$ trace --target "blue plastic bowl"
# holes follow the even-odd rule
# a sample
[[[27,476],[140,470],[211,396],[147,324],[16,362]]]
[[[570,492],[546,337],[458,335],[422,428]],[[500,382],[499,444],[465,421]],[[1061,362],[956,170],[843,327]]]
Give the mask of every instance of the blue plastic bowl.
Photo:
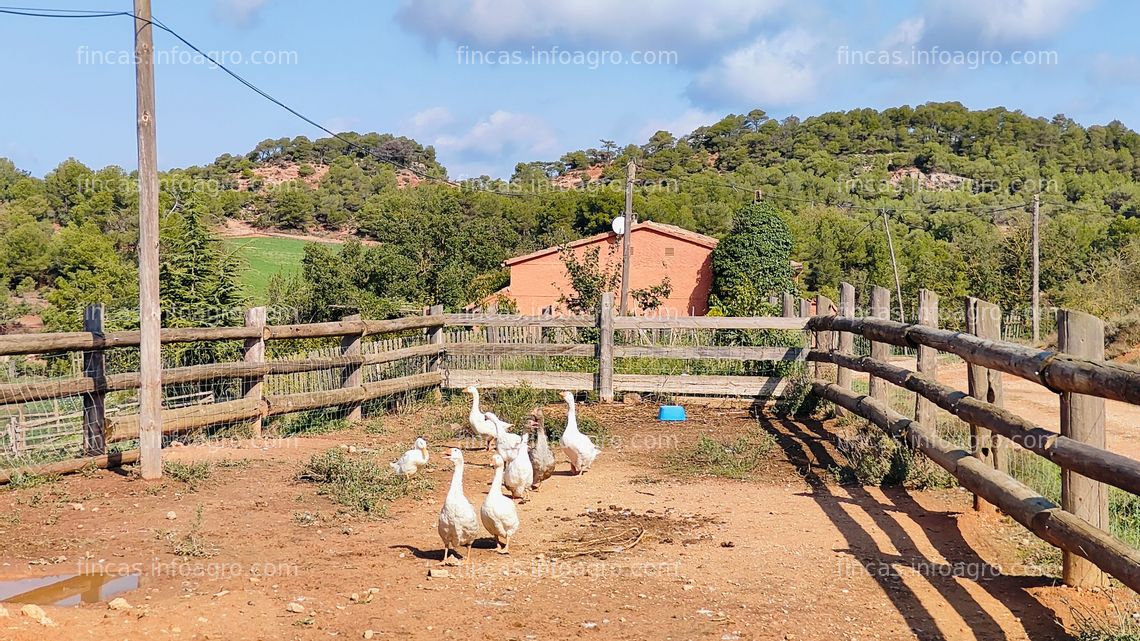
[[[667,405],[659,407],[658,420],[661,421],[686,421],[686,415],[683,406],[675,405]]]

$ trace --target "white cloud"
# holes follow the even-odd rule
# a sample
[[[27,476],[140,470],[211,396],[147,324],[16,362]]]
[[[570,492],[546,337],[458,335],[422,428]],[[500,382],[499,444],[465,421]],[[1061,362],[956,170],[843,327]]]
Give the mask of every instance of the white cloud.
[[[652,119],[646,123],[638,133],[637,141],[646,141],[655,133],[662,130],[667,131],[679,138],[690,133],[699,127],[715,123],[723,118],[724,114],[716,113],[696,108],[691,108],[671,119]]]
[[[1093,0],[932,0],[924,13],[926,29],[922,39],[922,47],[938,45],[949,47],[985,46],[999,48],[1025,45],[1046,40],[1071,25],[1075,16],[1091,7]]]
[[[914,46],[921,40],[925,30],[926,23],[923,17],[903,19],[881,43],[881,48],[889,50],[903,48],[909,48]]]
[[[419,34],[433,43],[443,40],[471,46],[494,47],[508,46],[521,47],[553,45],[629,50],[633,49],[678,51],[679,64],[695,64],[697,59],[719,52],[748,37],[762,21],[773,16],[786,0],[707,0],[698,4],[687,0],[628,0],[618,3],[605,0],[404,0],[396,14],[397,20],[408,30]]]
[[[268,0],[214,0],[213,17],[218,21],[239,28],[247,27],[255,23],[262,8],[267,4]]]
[[[814,96],[818,75],[814,67],[819,39],[801,29],[794,29],[781,33],[773,38],[761,37],[746,46],[726,55],[716,64],[698,73],[687,89],[689,96],[702,103],[721,104],[747,103],[763,107],[795,104]]]
[[[549,124],[539,117],[533,115],[499,110],[475,124],[469,130],[457,135],[442,135],[436,138],[435,145],[440,151],[467,159],[503,159],[552,153],[556,151],[557,135]]]
[[[415,113],[409,120],[409,125],[411,129],[417,132],[434,132],[450,124],[454,121],[454,115],[445,107],[441,106],[437,106]]]

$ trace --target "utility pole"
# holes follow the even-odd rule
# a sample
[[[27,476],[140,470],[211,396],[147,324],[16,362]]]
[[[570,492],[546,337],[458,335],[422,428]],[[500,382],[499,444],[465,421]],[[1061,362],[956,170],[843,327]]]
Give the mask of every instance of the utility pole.
[[[633,189],[636,166],[635,161],[630,161],[627,165],[627,174],[625,186],[624,229],[622,244],[623,255],[622,264],[622,270],[619,314],[625,316],[628,312],[628,299],[629,291],[631,254],[632,250],[631,243],[631,236],[634,224],[633,201]]]
[[[153,35],[150,0],[134,0],[135,52],[139,197],[139,278],[140,350],[139,427],[141,476],[144,480],[162,478],[161,442],[162,434],[161,417],[162,395],[161,346],[160,337],[161,327],[159,285],[159,189],[157,167],[153,49]]]
[[[1039,290],[1040,268],[1039,241],[1040,211],[1040,193],[1034,195],[1033,204],[1032,235],[1032,275],[1033,279],[1032,290],[1032,331],[1033,341],[1035,345],[1040,341],[1040,294]]]
[[[896,291],[898,303],[900,322],[906,323],[905,318],[899,273],[891,234],[886,209],[882,209],[882,213],[889,249],[896,286]]]

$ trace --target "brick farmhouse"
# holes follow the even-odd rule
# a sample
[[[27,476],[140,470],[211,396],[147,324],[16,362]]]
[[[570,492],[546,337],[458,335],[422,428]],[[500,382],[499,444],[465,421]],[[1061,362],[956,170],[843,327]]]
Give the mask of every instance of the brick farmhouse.
[[[663,303],[660,311],[675,315],[705,315],[708,310],[708,297],[712,282],[711,255],[717,243],[717,239],[674,226],[647,221],[633,225],[631,239],[632,255],[630,280],[631,290],[655,286],[668,276],[672,289],[670,296]],[[510,285],[491,297],[504,296],[514,301],[522,314],[538,314],[547,308],[559,309],[559,296],[572,290],[557,245],[507,260],[504,264],[510,269]],[[594,248],[598,249],[600,259],[605,267],[620,270],[622,254],[620,236],[611,231],[570,242],[568,247],[581,257]]]

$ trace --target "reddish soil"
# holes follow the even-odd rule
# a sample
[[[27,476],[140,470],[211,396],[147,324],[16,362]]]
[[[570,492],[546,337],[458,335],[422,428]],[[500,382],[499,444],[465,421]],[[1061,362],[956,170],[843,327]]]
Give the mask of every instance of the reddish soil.
[[[241,220],[231,219],[226,219],[223,225],[218,231],[222,236],[229,238],[272,237],[286,238],[310,242],[339,243],[345,242],[352,237],[356,237],[363,245],[378,245],[377,241],[357,236],[350,231],[345,230],[333,231],[322,230],[306,232],[284,232],[272,229],[261,229]]]
[[[1060,397],[1040,385],[1009,374],[1003,376],[1004,404],[1005,408],[1042,427],[1059,432]],[[1106,436],[1109,450],[1140,460],[1140,433],[1135,429],[1140,423],[1140,406],[1109,400],[1106,403]],[[968,389],[967,378],[967,367],[963,361],[939,362],[938,380],[963,391]],[[899,365],[914,369],[914,359],[899,360]]]
[[[705,433],[732,436],[758,426],[744,411],[690,407],[690,422],[667,427],[654,421],[654,407],[642,406],[582,407],[581,415],[595,418],[610,431],[594,469],[582,477],[567,476],[564,458],[558,473],[520,509],[522,524],[508,557],[495,554],[483,538],[466,565],[448,568],[448,578],[426,576],[442,555],[435,520],[452,471],[438,453],[453,443],[432,442],[431,496],[397,500],[384,520],[344,514],[313,485],[294,480],[301,464],[317,451],[351,445],[376,451],[356,455],[388,460],[440,416],[434,407],[384,418],[381,436],[352,430],[329,435],[271,441],[168,449],[167,460],[246,459],[242,466],[221,467],[196,491],[173,479],[150,483],[107,471],[73,476],[41,486],[0,493],[0,579],[74,572],[78,569],[142,569],[141,588],[123,595],[132,608],[113,611],[105,604],[45,608],[55,626],[41,626],[7,603],[11,618],[0,618],[2,639],[303,639],[348,638],[405,639],[799,639],[1059,639],[1071,612],[1061,599],[1101,610],[1105,596],[1061,588],[1022,569],[1009,523],[980,519],[969,510],[965,492],[837,487],[830,470],[839,464],[828,424],[761,419],[758,428],[771,432],[778,442],[753,480],[737,481],[711,477],[676,478],[663,471],[662,458]],[[590,547],[588,540],[629,527],[645,531],[621,551],[595,556],[557,557]],[[490,479],[485,452],[467,450],[466,495],[478,505]],[[199,558],[176,557],[167,531],[177,538],[194,531],[199,547],[214,554]],[[195,531],[191,523],[200,507],[203,524]]]

